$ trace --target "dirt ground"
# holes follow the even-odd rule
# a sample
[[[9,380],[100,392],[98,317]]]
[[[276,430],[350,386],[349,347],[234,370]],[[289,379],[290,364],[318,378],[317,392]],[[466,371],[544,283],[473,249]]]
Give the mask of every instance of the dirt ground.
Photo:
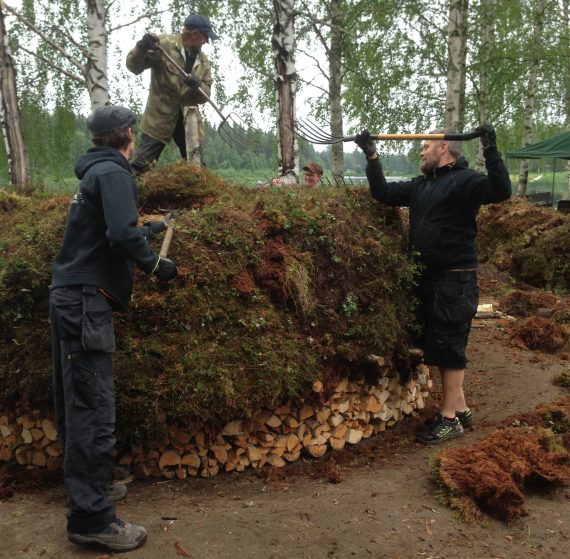
[[[185,481],[131,482],[127,499],[117,505],[119,517],[146,527],[149,535],[145,546],[128,554],[133,559],[166,559],[170,558],[217,559],[244,557],[251,559],[343,559],[351,557],[441,559],[456,558],[471,559],[539,557],[543,559],[568,557],[570,534],[570,490],[561,490],[548,495],[528,494],[527,515],[510,526],[486,517],[484,524],[464,524],[438,502],[436,490],[429,480],[429,462],[439,448],[424,447],[413,441],[418,424],[432,411],[435,400],[431,398],[421,417],[411,418],[380,436],[317,461],[295,465],[273,472],[222,475],[212,479],[190,479]],[[465,389],[476,416],[476,426],[463,437],[447,445],[470,446],[513,413],[528,411],[540,402],[549,402],[569,392],[550,383],[554,373],[569,369],[570,363],[558,357],[529,351],[514,346],[496,320],[479,320],[474,323],[469,352],[471,360]],[[82,549],[68,542],[65,531],[66,496],[60,480],[17,489],[12,497],[0,502],[0,559],[31,559],[112,558],[97,549]]]

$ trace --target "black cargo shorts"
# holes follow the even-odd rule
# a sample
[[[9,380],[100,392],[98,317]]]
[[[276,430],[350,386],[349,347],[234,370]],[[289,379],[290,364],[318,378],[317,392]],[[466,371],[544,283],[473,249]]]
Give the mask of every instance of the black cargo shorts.
[[[418,317],[421,327],[420,345],[424,350],[424,360],[426,364],[448,369],[464,369],[467,361],[465,352],[471,327],[472,320],[476,313],[479,299],[479,294],[476,271],[449,271],[436,274],[426,274],[421,277],[417,290],[417,296],[419,300]]]

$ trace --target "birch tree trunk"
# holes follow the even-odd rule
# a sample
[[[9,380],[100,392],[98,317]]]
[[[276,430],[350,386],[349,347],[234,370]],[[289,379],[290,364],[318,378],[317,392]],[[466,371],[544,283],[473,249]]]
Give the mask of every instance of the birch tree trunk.
[[[107,72],[107,47],[108,37],[105,20],[106,16],[106,0],[86,0],[87,8],[87,25],[88,49],[87,59],[83,71],[90,98],[92,111],[109,101],[109,92]]]
[[[344,136],[341,97],[342,73],[342,62],[344,35],[341,29],[342,21],[341,0],[330,0],[330,7],[331,35],[330,43],[329,64],[330,73],[329,82],[329,99],[331,123],[331,132],[333,136],[340,137]],[[344,161],[343,142],[332,144],[332,172],[333,178],[336,184],[341,183],[344,173]]]
[[[11,55],[9,50],[8,39],[6,33],[4,17],[4,2],[0,0],[0,122],[5,143],[11,184],[22,194],[29,194],[31,190],[30,174],[28,156],[23,134],[17,96],[16,75]]]
[[[292,131],[295,118],[295,98],[297,77],[294,56],[294,0],[274,0],[274,20],[272,40],[272,49],[275,66],[275,86],[277,110],[278,152],[278,173],[284,183],[290,183],[297,182],[298,171],[299,167],[296,139]]]
[[[534,105],[537,86],[538,70],[541,59],[541,38],[544,25],[544,17],[547,0],[537,0],[536,8],[534,14],[533,39],[531,45],[532,58],[529,70],[527,92],[523,116],[523,148],[532,142],[532,133],[534,122]],[[527,159],[521,160],[519,172],[519,181],[517,189],[517,195],[521,196],[525,196],[528,184],[528,171],[529,165]]]
[[[448,62],[445,122],[445,127],[459,132],[463,131],[464,123],[465,99],[465,76],[467,29],[468,0],[450,0],[448,31]]]
[[[482,28],[479,58],[481,63],[481,68],[479,78],[479,122],[482,124],[488,121],[488,109],[490,97],[489,82],[489,76],[491,69],[491,54],[494,50],[495,38],[496,6],[496,0],[481,0],[481,14]],[[485,172],[485,164],[483,154],[483,148],[481,142],[478,142],[477,165],[477,170],[481,172]]]

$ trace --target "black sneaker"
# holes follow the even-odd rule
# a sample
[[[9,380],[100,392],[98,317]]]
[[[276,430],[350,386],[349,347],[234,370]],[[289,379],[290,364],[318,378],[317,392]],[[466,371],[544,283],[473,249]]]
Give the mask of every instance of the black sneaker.
[[[439,420],[426,430],[419,433],[416,439],[421,443],[430,445],[442,443],[449,439],[461,436],[464,432],[462,424],[457,417],[451,420],[438,414],[435,419]]]
[[[473,413],[471,409],[470,408],[466,408],[466,410],[462,412],[456,412],[456,416],[459,420],[464,428],[468,428],[472,426],[473,424]]]
[[[81,534],[68,532],[68,539],[73,543],[81,545],[87,545],[95,544],[111,551],[127,551],[135,549],[142,545],[146,541],[147,533],[144,527],[132,525],[117,518],[117,519],[100,532],[96,533]]]
[[[456,412],[456,416],[459,420],[464,428],[470,428],[473,424],[473,413],[470,408],[466,408],[466,410],[462,412]],[[442,418],[441,413],[437,413],[434,417],[429,418],[424,421],[424,426],[428,429],[433,428],[437,423],[441,422]]]
[[[443,417],[440,412],[431,417],[425,420],[423,424],[426,429],[431,429],[440,422],[442,421]]]

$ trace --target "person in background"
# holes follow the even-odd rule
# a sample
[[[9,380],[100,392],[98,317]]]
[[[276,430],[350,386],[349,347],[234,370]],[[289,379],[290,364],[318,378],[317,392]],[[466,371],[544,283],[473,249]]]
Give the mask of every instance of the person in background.
[[[310,188],[315,188],[320,182],[323,175],[323,170],[322,166],[317,163],[310,161],[303,167],[304,175],[304,185]]]
[[[462,141],[426,140],[420,154],[422,175],[411,180],[388,183],[384,176],[374,140],[366,129],[355,137],[355,141],[367,157],[366,172],[372,196],[386,205],[409,207],[409,234],[410,248],[422,269],[417,290],[419,305],[418,316],[422,333],[420,341],[425,363],[439,368],[442,381],[442,401],[439,413],[425,423],[425,427],[418,435],[418,440],[425,444],[437,444],[461,435],[473,422],[473,413],[467,405],[463,389],[465,370],[467,361],[465,353],[472,321],[478,307],[477,260],[475,242],[477,231],[476,218],[481,205],[499,202],[509,199],[511,195],[511,185],[508,172],[496,145],[496,135],[493,126],[486,124],[477,127],[483,147],[487,174],[482,174],[468,168],[467,161],[461,155]],[[454,133],[450,130],[436,130],[431,133]]]
[[[132,525],[117,518],[114,502],[126,496],[126,486],[112,484],[115,413],[114,378],[112,360],[115,344],[112,310],[124,310],[130,301],[135,266],[163,281],[172,280],[177,274],[177,267],[171,260],[160,257],[149,245],[147,239],[166,228],[164,222],[152,221],[138,228],[138,193],[128,160],[135,149],[135,116],[128,108],[108,105],[98,108],[86,121],[95,145],[77,160],[75,171],[80,183],[69,210],[62,246],[53,264],[50,292],[50,316],[52,344],[54,401],[58,436],[64,448],[64,480],[69,498],[67,525],[68,540],[77,544],[97,544],[110,551],[127,551],[142,545],[147,537],[145,527]]]
[[[137,76],[150,67],[151,77],[149,94],[140,127],[142,133],[139,147],[131,164],[135,174],[140,174],[147,170],[151,164],[157,161],[166,145],[173,139],[177,146],[183,159],[187,158],[184,113],[184,107],[206,103],[206,98],[198,91],[198,87],[209,96],[212,84],[211,65],[206,55],[202,51],[202,46],[212,40],[219,39],[207,17],[200,15],[191,15],[186,18],[181,34],[158,36],[147,32],[136,44],[135,48],[127,54],[126,67]],[[189,76],[185,79],[181,72],[156,48],[158,43],[185,71]],[[201,118],[198,122],[198,136],[203,146],[204,132]]]

